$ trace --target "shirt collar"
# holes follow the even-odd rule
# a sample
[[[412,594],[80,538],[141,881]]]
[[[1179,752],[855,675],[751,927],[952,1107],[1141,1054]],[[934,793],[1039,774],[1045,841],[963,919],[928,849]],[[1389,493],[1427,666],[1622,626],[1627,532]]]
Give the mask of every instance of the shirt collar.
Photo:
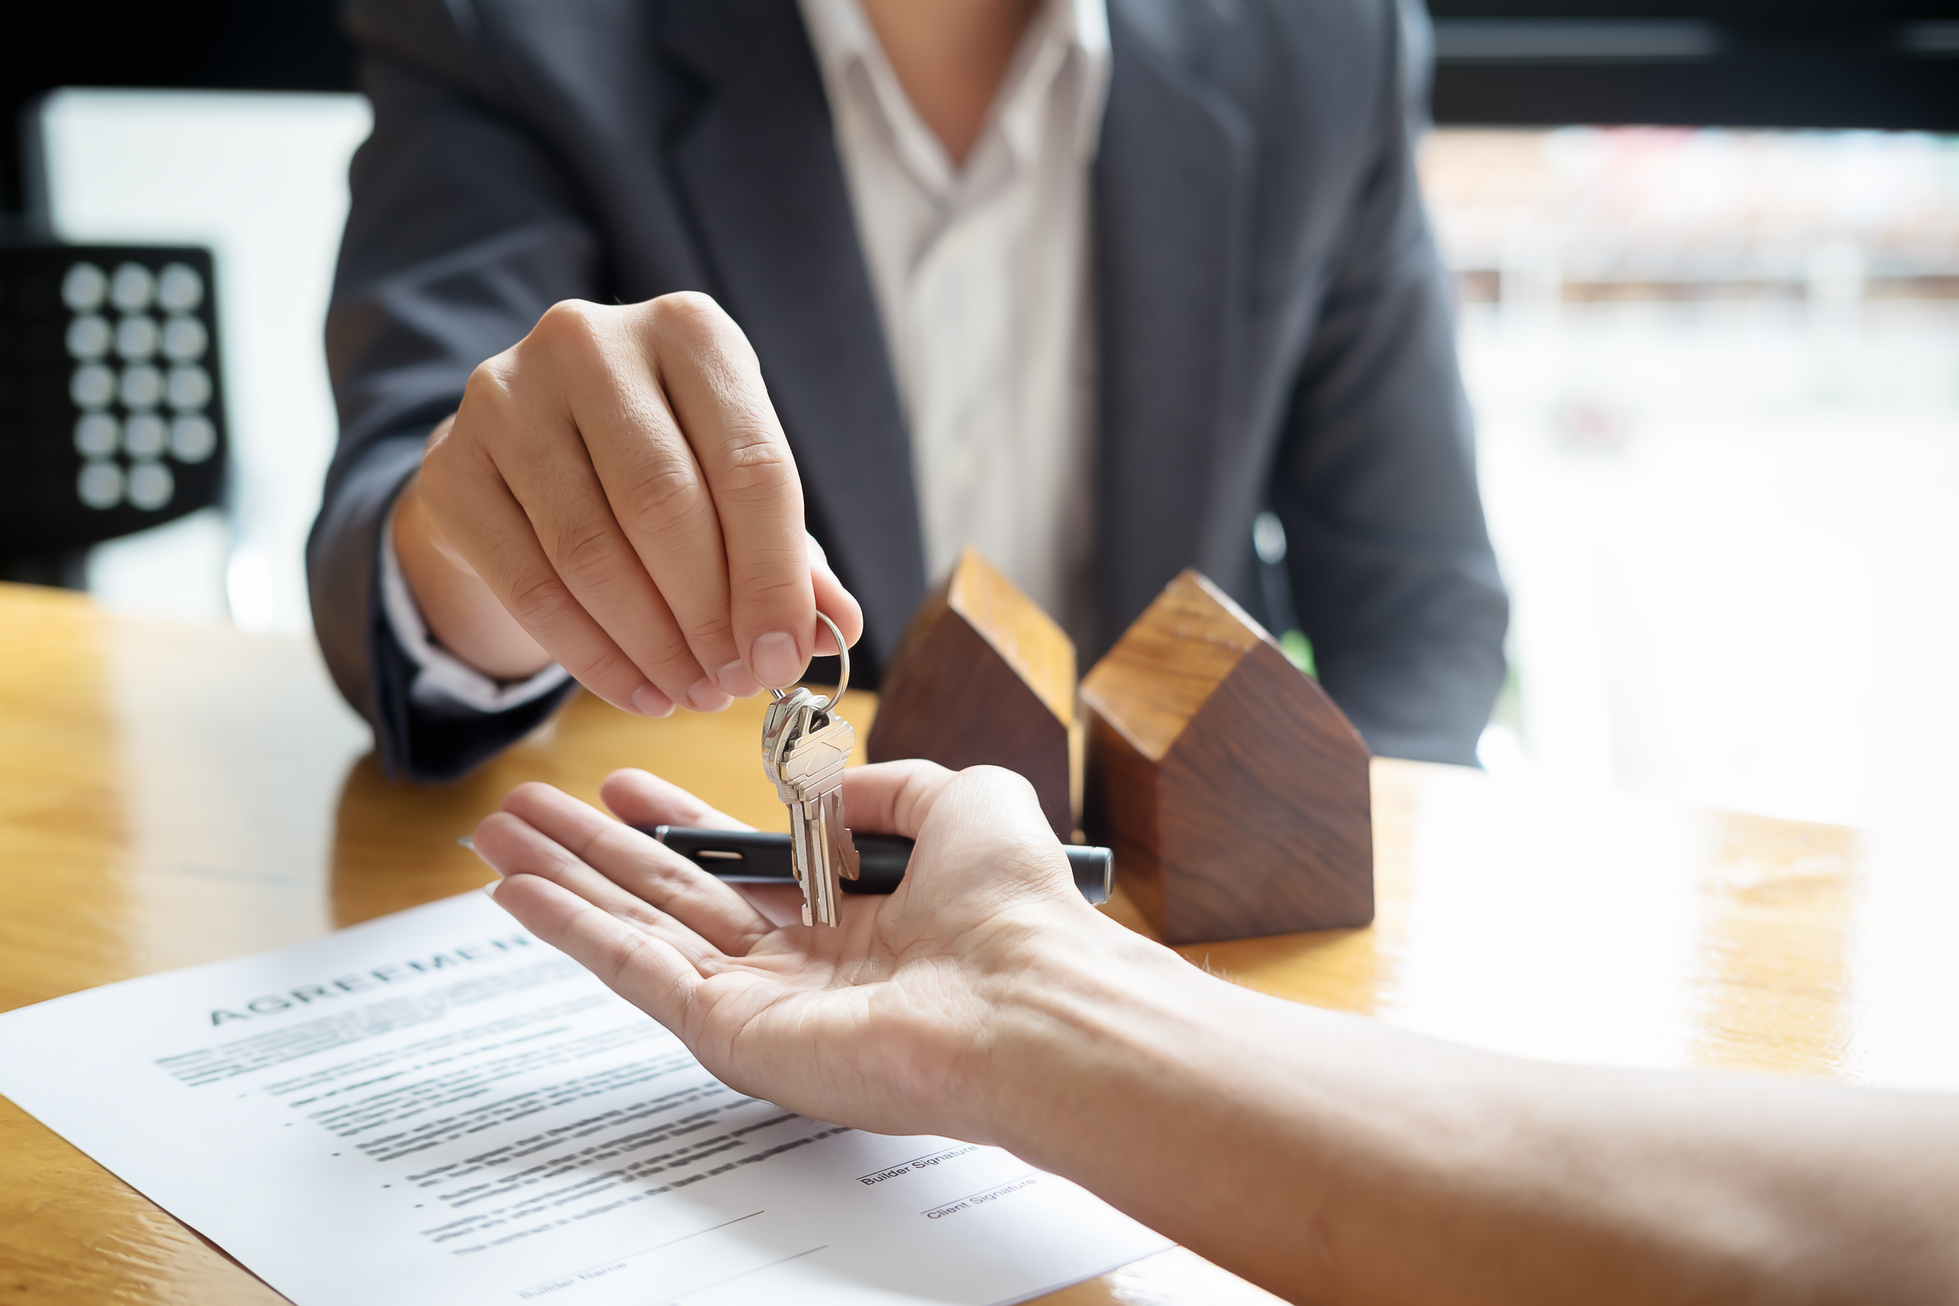
[[[993,106],[986,131],[998,129],[1016,165],[1026,167],[1039,149],[1052,93],[1068,95],[1075,156],[1085,162],[1094,155],[1107,95],[1110,56],[1106,0],[1047,0],[1035,17],[1003,80],[1003,93]],[[948,155],[906,97],[858,0],[799,0],[805,26],[832,97],[853,91],[868,102],[908,169],[934,193],[948,194],[958,181]]]
[[[1106,0],[1049,0],[1035,18],[1003,82],[1005,93],[993,112],[1017,163],[1025,167],[1036,154],[1051,92],[1066,97],[1076,156],[1085,160],[1093,157],[1107,91],[1109,52]]]

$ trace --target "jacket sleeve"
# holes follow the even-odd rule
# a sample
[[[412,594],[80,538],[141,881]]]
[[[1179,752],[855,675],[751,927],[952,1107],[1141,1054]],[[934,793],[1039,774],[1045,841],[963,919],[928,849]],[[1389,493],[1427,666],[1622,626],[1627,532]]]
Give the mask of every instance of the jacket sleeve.
[[[1390,52],[1397,74],[1381,79],[1393,100],[1383,108],[1373,164],[1359,188],[1310,346],[1298,372],[1270,488],[1270,502],[1288,534],[1287,565],[1301,626],[1312,643],[1320,680],[1377,754],[1474,765],[1476,744],[1505,675],[1504,639],[1509,609],[1479,501],[1472,425],[1455,355],[1452,296],[1420,198],[1410,97],[1427,79],[1405,75],[1408,43],[1397,38]]]
[[[316,636],[338,687],[374,728],[377,748],[390,774],[437,781],[465,773],[538,725],[574,690],[572,685],[498,714],[417,702],[410,690],[419,667],[395,638],[381,602],[379,552],[383,523],[396,495],[418,466],[428,431],[458,405],[473,367],[521,339],[551,303],[596,294],[598,243],[570,185],[541,143],[499,107],[492,65],[452,16],[471,12],[466,4],[430,0],[356,0],[344,17],[363,52],[363,85],[374,108],[374,130],[352,163],[351,202],[327,322],[327,352],[341,432],[306,554]]]

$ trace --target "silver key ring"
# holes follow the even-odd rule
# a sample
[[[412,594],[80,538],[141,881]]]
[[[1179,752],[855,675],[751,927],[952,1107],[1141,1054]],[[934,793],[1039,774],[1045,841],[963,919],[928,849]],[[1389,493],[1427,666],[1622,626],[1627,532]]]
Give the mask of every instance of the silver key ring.
[[[827,615],[818,610],[815,615],[832,634],[839,652],[840,664],[840,678],[836,689],[828,699],[820,700],[811,705],[815,712],[827,712],[838,704],[848,686],[850,677],[850,658],[847,646],[842,639],[840,630]],[[787,696],[787,691],[771,688],[772,699],[779,702]]]

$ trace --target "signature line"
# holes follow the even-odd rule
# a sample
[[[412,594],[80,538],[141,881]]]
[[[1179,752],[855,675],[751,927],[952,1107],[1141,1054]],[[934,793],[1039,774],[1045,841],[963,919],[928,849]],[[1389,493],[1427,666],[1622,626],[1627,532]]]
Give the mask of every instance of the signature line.
[[[695,1288],[671,1300],[676,1302],[751,1275],[791,1262],[827,1249],[828,1245],[824,1244],[781,1258],[777,1260]]]
[[[596,1269],[613,1265],[672,1246],[690,1239],[761,1215],[765,1211],[757,1211],[675,1238],[663,1243],[650,1246],[542,1280],[520,1291],[530,1291],[561,1279],[584,1274]]]

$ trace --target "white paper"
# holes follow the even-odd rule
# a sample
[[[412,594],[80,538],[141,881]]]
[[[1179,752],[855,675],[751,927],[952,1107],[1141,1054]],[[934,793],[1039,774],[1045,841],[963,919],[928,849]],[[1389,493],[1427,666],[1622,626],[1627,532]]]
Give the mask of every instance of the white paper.
[[[550,1306],[868,1302],[996,1303],[1023,1300],[1156,1252],[1170,1244],[1085,1192],[1002,1151],[929,1137],[883,1137],[814,1122],[723,1087],[667,1032],[519,926],[483,895],[472,892],[267,954],[109,985],[0,1016],[0,1091],[303,1306],[439,1306],[443,1303],[546,1303]]]

